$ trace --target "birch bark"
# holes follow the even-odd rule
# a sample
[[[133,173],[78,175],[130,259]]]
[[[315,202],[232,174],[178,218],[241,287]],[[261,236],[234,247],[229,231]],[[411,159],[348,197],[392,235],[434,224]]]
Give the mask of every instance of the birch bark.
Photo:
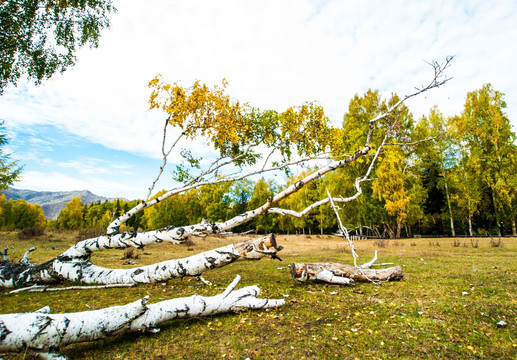
[[[113,269],[97,266],[90,261],[90,255],[96,249],[100,250],[108,248],[123,248],[129,246],[129,242],[117,240],[109,242],[109,237],[102,237],[94,240],[86,240],[75,245],[59,256],[41,265],[7,263],[0,266],[0,286],[6,288],[42,284],[57,283],[65,280],[87,284],[133,284],[152,283],[187,276],[199,276],[206,271],[229,264],[241,259],[250,260],[258,260],[264,257],[278,258],[277,253],[283,248],[277,245],[274,235],[270,235],[229,245],[181,259],[174,259],[146,266],[127,269]]]
[[[69,344],[97,340],[121,333],[142,331],[147,332],[157,332],[160,324],[174,319],[207,316],[222,313],[244,311],[250,309],[261,309],[281,307],[286,303],[283,299],[264,299],[258,298],[260,291],[258,287],[252,286],[234,290],[240,279],[238,275],[223,293],[211,297],[195,296],[167,300],[152,304],[147,304],[148,296],[129,304],[84,312],[57,314],[51,314],[49,306],[31,313],[24,313],[0,315],[0,352],[9,352],[30,351],[45,359],[66,359],[59,352],[60,347]]]
[[[382,269],[365,269],[358,267],[336,263],[293,263],[291,266],[291,274],[293,279],[303,282],[308,281],[320,281],[337,284],[354,285],[355,281],[364,282],[372,281],[373,282],[381,282],[401,280],[403,277],[402,267],[398,266]]]
[[[364,282],[370,282],[379,283],[389,281],[397,281],[403,278],[402,268],[398,266],[377,270],[371,269],[375,264],[377,260],[377,250],[373,259],[365,264],[357,266],[351,265],[346,265],[338,263],[295,263],[291,264],[291,274],[293,279],[301,282],[312,281],[321,281],[335,284],[350,285],[354,285],[355,281]],[[392,264],[385,263],[378,266],[391,265]]]

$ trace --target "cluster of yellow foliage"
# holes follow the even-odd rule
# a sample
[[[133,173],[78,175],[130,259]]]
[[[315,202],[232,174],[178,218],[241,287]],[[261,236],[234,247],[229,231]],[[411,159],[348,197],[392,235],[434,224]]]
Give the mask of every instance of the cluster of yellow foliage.
[[[46,222],[43,211],[40,206],[41,205],[28,203],[22,199],[15,200],[11,199],[7,202],[5,194],[0,194],[0,229],[4,230],[21,229],[32,227],[45,228]]]
[[[298,154],[314,154],[337,147],[333,144],[340,143],[340,136],[335,134],[339,131],[329,126],[329,121],[320,105],[309,102],[297,107],[291,107],[280,113],[274,110],[261,111],[248,105],[241,106],[239,102],[231,98],[226,92],[228,84],[223,78],[221,85],[211,88],[197,80],[191,87],[184,87],[178,83],[169,84],[159,75],[149,82],[149,86],[152,90],[149,101],[151,109],[160,109],[168,115],[169,124],[183,130],[184,135],[188,138],[193,139],[200,136],[205,138],[223,153],[231,152],[233,155],[245,146],[251,144],[263,144],[269,147],[278,147],[284,155],[291,156],[291,147],[296,147]]]
[[[206,137],[214,144],[221,146],[225,143],[230,142],[234,143],[242,140],[247,130],[245,122],[241,115],[241,107],[238,101],[234,101],[226,93],[227,82],[223,79],[221,86],[216,86],[212,89],[197,80],[191,88],[185,88],[178,83],[170,84],[163,81],[160,75],[149,82],[149,86],[152,90],[149,102],[151,109],[158,108],[169,114],[169,122],[172,126],[181,128],[188,138],[194,138],[199,135]]]

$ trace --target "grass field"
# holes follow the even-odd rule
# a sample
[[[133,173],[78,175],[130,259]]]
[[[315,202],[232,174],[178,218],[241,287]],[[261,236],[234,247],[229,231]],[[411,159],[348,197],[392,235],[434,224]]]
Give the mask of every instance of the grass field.
[[[70,359],[371,359],[517,359],[517,238],[503,238],[501,246],[493,247],[489,238],[475,240],[461,239],[453,246],[454,239],[424,239],[386,240],[384,244],[374,240],[357,241],[355,246],[362,263],[369,261],[377,248],[380,262],[392,262],[403,267],[405,277],[402,281],[378,285],[363,283],[350,287],[311,283],[298,283],[291,280],[288,265],[293,262],[353,262],[349,249],[343,239],[328,235],[296,236],[279,236],[276,241],[285,248],[278,254],[285,260],[242,261],[205,273],[204,277],[215,284],[210,287],[189,277],[135,288],[10,294],[6,289],[1,292],[0,312],[4,313],[33,311],[49,304],[52,312],[72,312],[123,304],[150,294],[150,303],[175,297],[195,295],[213,295],[222,292],[238,273],[243,277],[239,286],[258,285],[262,290],[261,297],[286,299],[286,307],[268,311],[254,311],[203,318],[173,321],[164,325],[158,334],[127,334],[96,342],[72,345],[61,350]],[[30,259],[38,264],[60,253],[75,241],[76,233],[49,233],[39,238],[19,240],[15,233],[0,233],[0,248],[10,247],[11,258],[18,260],[29,247],[39,246]],[[157,244],[138,252],[138,265],[185,256],[245,239],[239,236],[194,238],[194,246]],[[94,262],[103,266],[124,267],[123,251],[110,251],[95,256]],[[5,359],[32,358],[25,354],[0,354]],[[508,324],[505,328],[495,325],[502,319]]]

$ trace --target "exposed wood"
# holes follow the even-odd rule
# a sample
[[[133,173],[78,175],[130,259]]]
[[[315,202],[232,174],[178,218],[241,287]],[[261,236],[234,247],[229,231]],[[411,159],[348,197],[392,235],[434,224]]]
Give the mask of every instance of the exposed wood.
[[[293,279],[301,282],[310,281],[319,281],[337,284],[354,285],[355,281],[364,282],[372,281],[375,282],[400,281],[403,277],[402,267],[398,266],[377,270],[346,265],[338,263],[293,263],[291,266],[291,274]]]

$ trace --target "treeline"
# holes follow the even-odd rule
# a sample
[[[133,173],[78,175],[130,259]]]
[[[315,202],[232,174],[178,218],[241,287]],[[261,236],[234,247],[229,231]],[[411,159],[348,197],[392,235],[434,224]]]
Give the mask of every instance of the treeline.
[[[44,228],[46,224],[44,213],[40,206],[31,204],[22,199],[15,200],[11,199],[7,202],[5,194],[0,194],[0,229],[5,230],[23,229],[35,227]]]
[[[339,204],[341,218],[345,226],[352,232],[366,236],[392,237],[420,235],[516,235],[517,197],[517,165],[515,136],[504,110],[506,106],[502,94],[487,84],[480,89],[467,94],[463,112],[457,116],[445,117],[436,106],[425,117],[415,120],[407,107],[401,106],[382,124],[376,124],[379,128],[376,135],[384,137],[385,145],[368,179],[361,183],[362,195],[353,201]],[[232,184],[224,183],[203,187],[173,196],[138,214],[124,225],[126,229],[139,230],[155,229],[171,225],[180,226],[197,223],[204,219],[212,221],[223,221],[263,205],[274,194],[286,186],[298,181],[314,169],[306,169],[301,173],[289,176],[287,182],[280,183],[262,178],[255,181],[243,180]],[[347,197],[356,193],[355,180],[365,174],[378,149],[372,149],[371,155],[308,184],[279,204],[282,208],[300,211],[331,193],[333,197]],[[364,146],[369,120],[400,100],[396,94],[384,102],[378,91],[369,90],[362,96],[357,95],[351,100],[343,121],[343,128],[334,135],[352,155]],[[60,213],[57,220],[49,220],[46,227],[54,229],[106,228],[111,221],[137,204],[140,200],[130,201],[118,200],[84,205],[80,198],[74,198]],[[289,233],[331,233],[337,231],[337,218],[328,204],[315,209],[302,218],[268,214],[233,230],[237,232],[247,231]],[[1,228],[18,228],[30,223],[34,226],[45,226],[40,207],[17,201],[6,202],[3,197],[1,219]],[[28,216],[20,215],[24,210],[34,215]]]
[[[504,110],[506,106],[504,95],[487,84],[478,90],[468,93],[462,113],[456,116],[444,117],[437,107],[430,110],[429,114],[415,121],[406,107],[400,107],[386,126],[386,148],[380,155],[379,161],[370,177],[372,181],[362,183],[363,193],[356,201],[342,205],[342,217],[348,228],[364,234],[396,237],[418,235],[516,235],[517,197],[517,155],[514,132]],[[358,134],[366,134],[367,119],[373,118],[382,109],[398,100],[396,94],[386,103],[382,102],[377,92],[369,91],[363,96],[355,96],[344,119],[344,145],[352,153],[365,142]],[[327,188],[335,196],[348,196],[354,192],[353,181],[364,173],[368,165],[366,161],[333,173],[312,187],[320,196],[324,196],[322,189]],[[323,229],[329,225],[332,215],[325,208],[311,215],[315,221],[320,217]],[[303,195],[295,195],[291,202],[305,202]],[[316,198],[315,194],[307,197]]]

